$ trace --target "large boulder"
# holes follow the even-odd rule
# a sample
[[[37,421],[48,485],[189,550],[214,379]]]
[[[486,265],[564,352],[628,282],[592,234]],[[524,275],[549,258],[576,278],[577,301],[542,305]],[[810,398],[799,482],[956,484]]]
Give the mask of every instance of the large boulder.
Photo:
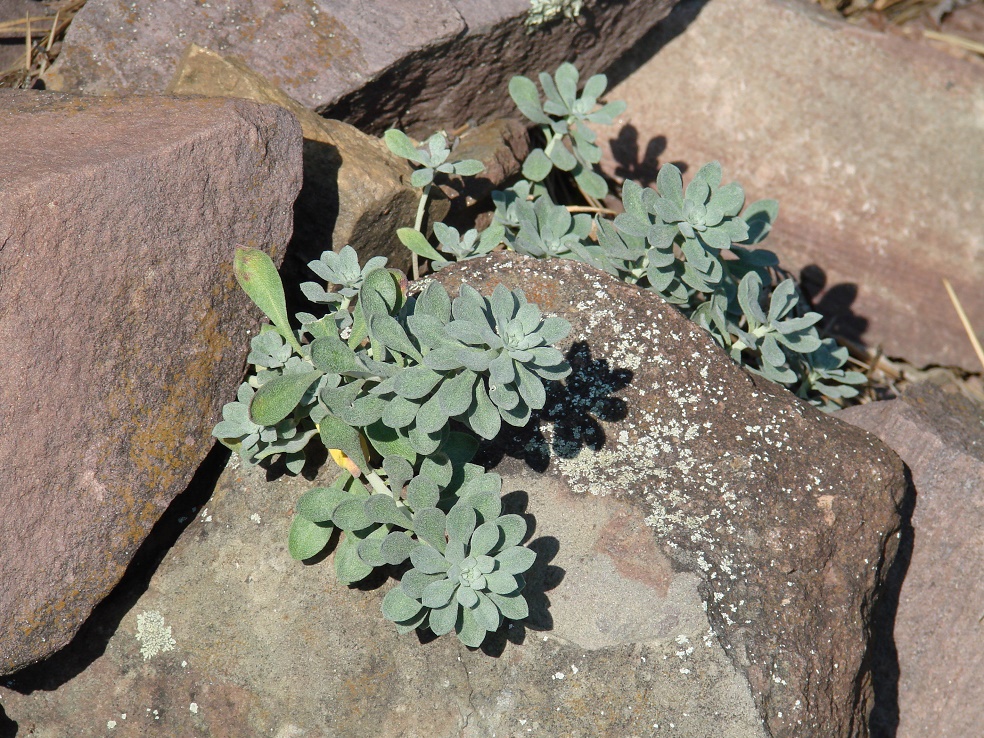
[[[911,470],[917,496],[912,521],[914,543],[909,555],[893,573],[901,592],[894,603],[894,649],[876,651],[876,668],[898,684],[898,709],[877,709],[875,719],[886,734],[903,738],[960,738],[977,734],[984,723],[984,685],[980,673],[982,652],[981,622],[984,617],[984,445],[984,404],[961,392],[957,385],[936,380],[908,387],[898,399],[848,408],[837,413],[838,417],[878,436],[899,454]]]
[[[44,79],[50,89],[98,93],[125,92],[160,93],[169,81],[185,47],[190,41],[224,55],[235,54],[302,104],[377,134],[396,124],[422,136],[440,128],[515,112],[505,88],[511,75],[551,70],[575,55],[584,70],[594,72],[605,68],[670,11],[676,0],[587,0],[583,3],[560,0],[539,3],[537,12],[528,0],[404,0],[395,3],[390,0],[303,0],[184,3],[147,0],[89,0],[73,21],[60,57]]]
[[[779,388],[752,379],[728,359],[707,336],[657,297],[575,263],[501,255],[441,270],[439,278],[450,286],[465,280],[485,290],[501,280],[574,324],[567,350],[575,373],[554,390],[539,428],[504,438],[484,453],[504,478],[505,506],[532,522],[530,546],[539,554],[527,589],[532,615],[473,652],[453,638],[400,637],[379,613],[383,595],[392,585],[383,575],[350,590],[336,583],[328,560],[302,566],[287,557],[286,538],[293,501],[314,482],[297,477],[274,480],[232,459],[210,500],[171,511],[175,519],[193,518],[149,582],[136,580],[88,630],[77,651],[16,676],[0,692],[8,717],[29,730],[84,734],[112,723],[127,735],[170,735],[385,736],[641,736],[655,733],[691,737],[864,736],[872,695],[866,655],[871,605],[894,553],[905,481],[901,461],[872,436],[817,412]]]
[[[836,320],[835,331],[918,365],[959,365],[972,372],[980,368],[947,297],[941,278],[949,278],[975,326],[984,324],[984,211],[979,204],[984,188],[984,127],[980,126],[984,87],[981,63],[961,60],[906,38],[851,25],[821,11],[805,0],[736,0],[718,3],[689,2],[641,48],[653,55],[608,94],[629,103],[626,114],[598,134],[607,151],[603,166],[609,173],[652,182],[657,162],[683,162],[693,171],[706,161],[720,160],[727,178],[743,183],[751,199],[774,197],[781,203],[780,216],[767,245],[777,252],[784,266],[802,275],[805,289],[818,300],[822,313]]]
[[[213,443],[209,429],[241,377],[244,347],[259,321],[231,272],[236,244],[261,248],[280,260],[291,232],[291,206],[301,183],[301,139],[298,124],[286,110],[239,101],[159,98],[94,98],[38,92],[4,92],[0,94],[0,128],[6,150],[18,154],[0,158],[0,336],[7,379],[0,384],[0,671],[5,674],[56,651],[69,641],[95,605],[118,582],[138,546],[175,495],[183,490]]]

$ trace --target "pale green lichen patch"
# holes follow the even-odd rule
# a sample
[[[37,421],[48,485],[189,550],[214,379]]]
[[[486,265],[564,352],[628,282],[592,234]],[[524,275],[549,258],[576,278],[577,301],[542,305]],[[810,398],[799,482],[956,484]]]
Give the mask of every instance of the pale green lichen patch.
[[[165,625],[163,616],[159,612],[149,611],[137,615],[136,639],[142,643],[140,651],[145,660],[152,658],[160,653],[170,651],[174,649],[176,642],[172,636],[172,627]]]
[[[529,27],[535,27],[561,16],[570,19],[576,18],[580,13],[583,7],[583,0],[531,0],[530,7],[524,24]]]

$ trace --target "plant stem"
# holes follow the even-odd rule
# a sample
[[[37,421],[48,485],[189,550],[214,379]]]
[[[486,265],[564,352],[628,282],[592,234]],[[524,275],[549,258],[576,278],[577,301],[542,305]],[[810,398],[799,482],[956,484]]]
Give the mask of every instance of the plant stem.
[[[376,492],[390,496],[395,498],[394,494],[377,473],[373,471],[369,471],[364,476]]]
[[[428,199],[432,184],[431,183],[424,186],[418,206],[414,227],[417,231],[423,233],[422,226]],[[412,264],[413,280],[419,279],[419,268],[418,257],[416,253],[412,251]]]

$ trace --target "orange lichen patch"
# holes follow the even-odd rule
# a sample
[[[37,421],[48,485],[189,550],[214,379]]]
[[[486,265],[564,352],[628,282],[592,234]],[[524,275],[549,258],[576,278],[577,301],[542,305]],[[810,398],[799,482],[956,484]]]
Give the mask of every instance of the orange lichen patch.
[[[612,517],[599,534],[593,549],[610,557],[619,573],[625,577],[641,583],[652,589],[659,597],[666,597],[673,577],[673,573],[669,560],[658,548],[652,529],[646,526],[639,514],[627,509],[623,514]]]

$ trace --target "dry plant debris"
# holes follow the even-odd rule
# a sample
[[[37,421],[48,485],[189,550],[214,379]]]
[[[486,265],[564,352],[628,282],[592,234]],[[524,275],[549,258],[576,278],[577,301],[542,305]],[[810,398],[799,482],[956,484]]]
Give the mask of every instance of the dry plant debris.
[[[0,23],[0,38],[6,39],[17,38],[24,38],[24,56],[21,62],[9,68],[0,71],[0,88],[17,88],[26,89],[34,87],[39,77],[50,67],[60,50],[62,38],[75,15],[83,6],[87,0],[54,0],[44,4],[53,14],[37,16],[29,16]]]

